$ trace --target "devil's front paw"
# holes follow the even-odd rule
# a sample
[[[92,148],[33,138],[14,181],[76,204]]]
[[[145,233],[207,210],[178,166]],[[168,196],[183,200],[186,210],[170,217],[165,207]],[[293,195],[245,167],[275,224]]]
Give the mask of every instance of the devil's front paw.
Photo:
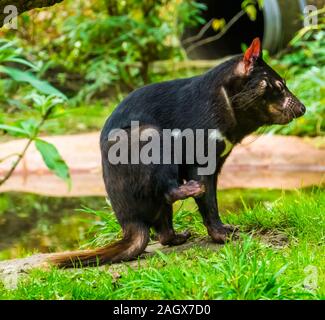
[[[178,187],[173,189],[167,194],[165,196],[168,202],[168,203],[172,203],[178,200],[182,200],[190,197],[194,197],[196,198],[202,196],[205,191],[205,187],[203,183],[198,181],[191,180],[180,186]]]
[[[213,226],[209,226],[207,227],[209,235],[210,235],[213,241],[220,244],[224,244],[228,239],[232,238],[232,237],[238,230],[238,228],[234,226],[225,224],[218,224],[218,225],[211,227]]]

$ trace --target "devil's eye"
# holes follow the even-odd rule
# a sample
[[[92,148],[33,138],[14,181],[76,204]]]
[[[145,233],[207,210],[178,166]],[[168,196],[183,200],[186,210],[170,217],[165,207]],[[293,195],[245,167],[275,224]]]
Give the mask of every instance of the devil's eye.
[[[276,81],[275,84],[277,88],[281,91],[283,91],[285,87],[285,84],[281,81]]]

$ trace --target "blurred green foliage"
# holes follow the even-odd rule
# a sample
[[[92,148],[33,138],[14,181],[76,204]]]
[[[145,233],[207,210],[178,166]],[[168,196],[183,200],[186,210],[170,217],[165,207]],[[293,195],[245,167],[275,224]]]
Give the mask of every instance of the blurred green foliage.
[[[56,125],[53,121],[48,127],[47,133],[62,133],[99,129],[105,120],[97,116],[103,112],[93,112],[94,106],[100,110],[106,105],[111,112],[113,105],[124,98],[126,93],[147,83],[194,75],[204,70],[185,69],[175,72],[174,67],[180,60],[186,60],[186,54],[180,43],[181,34],[187,26],[202,25],[206,22],[200,15],[207,7],[198,1],[190,0],[165,0],[153,1],[127,0],[123,1],[113,0],[88,1],[76,0],[66,0],[60,4],[60,10],[55,7],[28,12],[20,16],[18,30],[0,30],[3,37],[15,40],[28,60],[32,62],[38,77],[46,80],[69,97],[69,106],[82,107],[82,113],[75,108],[71,110],[75,118],[68,120],[68,116],[59,118],[63,125]],[[301,29],[286,50],[279,54],[276,58],[266,55],[267,61],[287,79],[288,86],[308,106],[306,115],[287,126],[275,126],[267,130],[275,133],[313,136],[324,134],[324,73],[325,47],[324,32],[324,13],[321,9],[319,13],[319,25]],[[11,111],[10,117],[16,119],[15,111],[27,112],[22,97],[28,94],[29,86],[21,86],[7,77],[0,80],[0,94],[3,105],[11,105],[5,109]],[[244,10],[252,20],[263,3],[262,0],[246,0],[241,3]],[[154,63],[163,60],[172,61],[163,73],[157,72]],[[31,79],[25,75],[22,79],[34,86],[38,83],[35,79]],[[82,116],[87,105],[92,105],[89,117]],[[219,25],[215,32],[222,32],[223,25]],[[0,114],[0,119],[7,121],[7,115]],[[91,114],[97,114],[95,119]]]
[[[78,92],[77,101],[89,99],[93,96],[106,92],[108,87],[113,89],[114,94],[151,82],[151,76],[149,66],[153,61],[168,59],[184,59],[185,56],[180,44],[180,36],[186,26],[205,22],[199,15],[205,6],[193,0],[150,0],[146,1],[134,0],[120,1],[116,0],[86,1],[75,1],[67,0],[61,6],[62,12],[56,12],[51,8],[40,13],[25,13],[21,19],[22,23],[18,31],[18,37],[24,47],[34,59],[40,61],[42,75],[46,75],[52,83],[56,84],[71,96]],[[77,87],[68,85],[72,80]],[[17,37],[17,33],[9,32],[13,37]]]

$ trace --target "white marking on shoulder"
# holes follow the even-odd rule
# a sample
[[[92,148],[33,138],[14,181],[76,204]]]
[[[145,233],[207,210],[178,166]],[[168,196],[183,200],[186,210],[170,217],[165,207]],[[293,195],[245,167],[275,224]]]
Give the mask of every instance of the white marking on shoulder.
[[[228,155],[231,151],[232,150],[234,145],[224,136],[221,133],[218,129],[213,129],[209,135],[209,139],[215,141],[223,141],[225,144],[225,148],[221,154],[220,156],[222,157]]]

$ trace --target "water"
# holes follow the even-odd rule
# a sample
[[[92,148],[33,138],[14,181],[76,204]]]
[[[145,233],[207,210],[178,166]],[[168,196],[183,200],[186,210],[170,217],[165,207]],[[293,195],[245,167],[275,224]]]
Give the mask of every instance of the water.
[[[104,197],[82,197],[78,198],[58,197],[52,197],[21,193],[2,193],[0,196],[0,260],[23,257],[31,253],[38,252],[45,253],[66,250],[76,249],[90,242],[95,236],[98,231],[97,227],[102,225],[99,217],[89,213],[80,212],[79,208],[86,207],[96,210],[100,210],[108,213],[107,205]],[[245,206],[253,206],[262,201],[272,201],[281,195],[281,191],[260,190],[234,190],[222,191],[218,193],[220,212],[225,215],[229,211],[240,212],[244,205],[242,199],[245,199]],[[181,206],[183,208],[192,212],[196,210],[196,206],[192,198],[184,203],[179,202],[175,204],[175,211]]]
[[[98,219],[92,215],[78,211],[77,209],[83,206],[88,206],[94,209],[102,209],[105,205],[104,197],[75,198],[62,198],[46,197],[28,194],[10,193],[0,194],[0,260],[20,257],[32,252],[50,252],[77,248],[93,236],[89,230]]]

